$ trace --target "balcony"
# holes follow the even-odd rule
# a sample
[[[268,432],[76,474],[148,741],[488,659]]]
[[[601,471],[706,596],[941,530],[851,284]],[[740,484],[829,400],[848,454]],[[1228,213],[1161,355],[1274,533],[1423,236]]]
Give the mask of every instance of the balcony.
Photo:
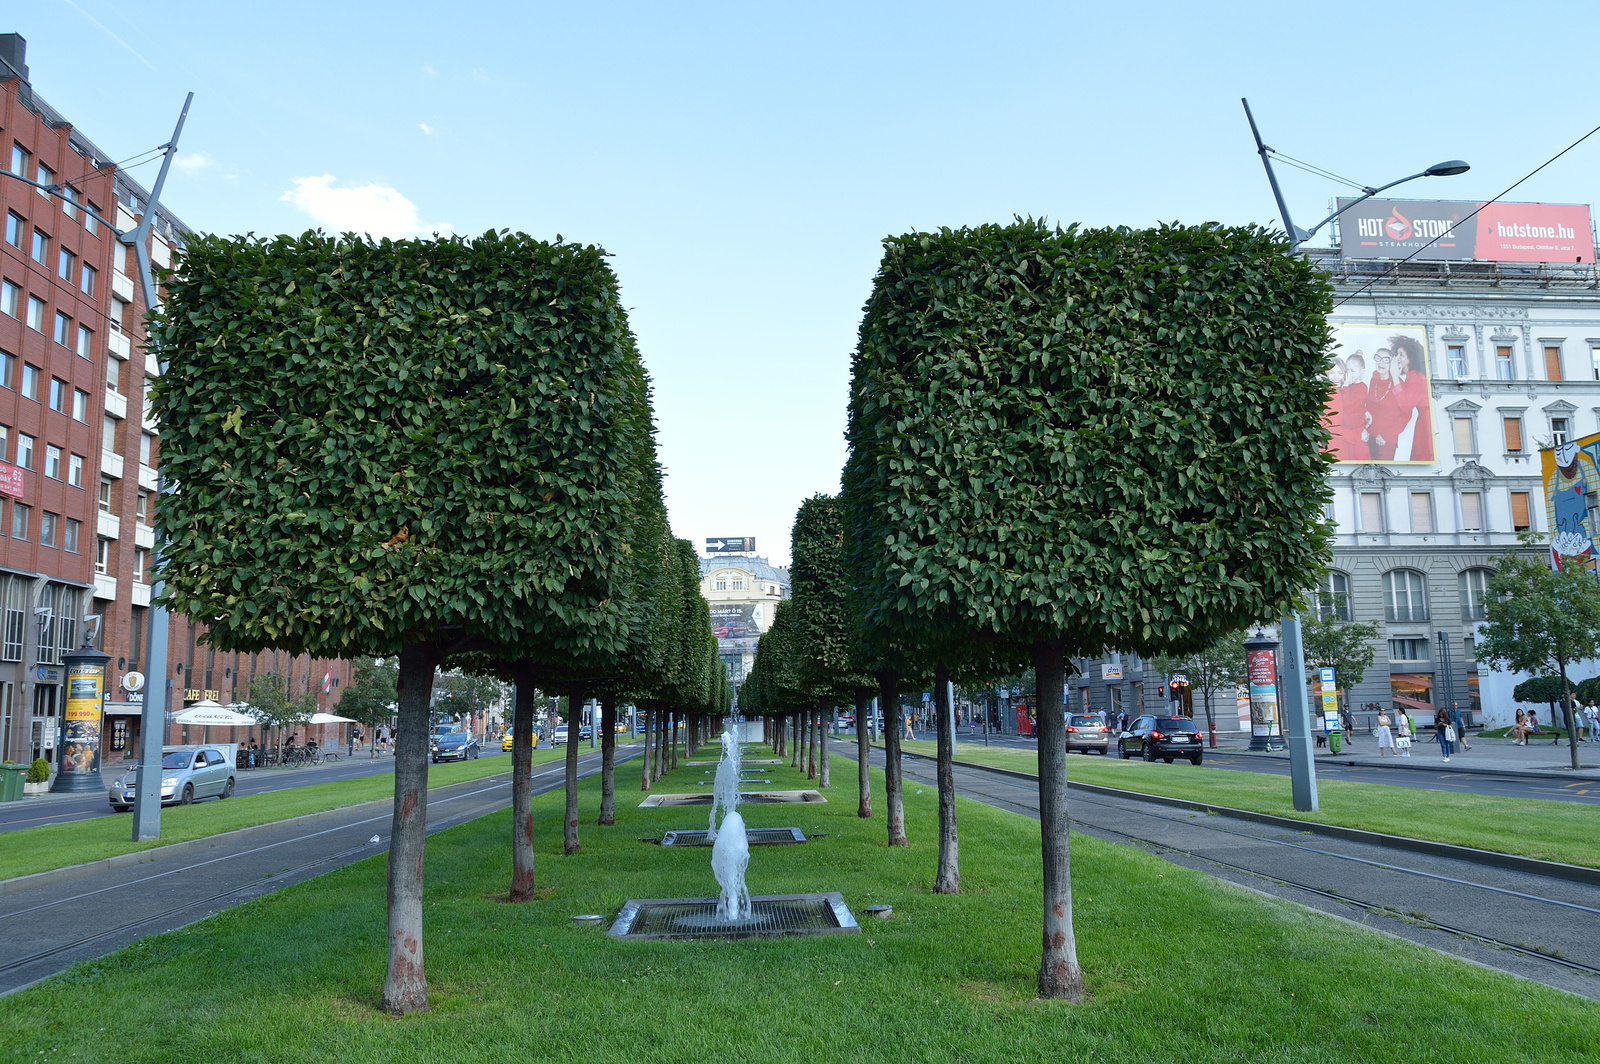
[[[112,356],[124,361],[128,360],[131,356],[132,343],[128,334],[116,329],[107,329],[106,333],[107,337],[107,350]]]
[[[153,528],[145,524],[136,522],[135,527],[134,541],[136,546],[149,550],[153,550],[155,545],[155,537]]]
[[[141,462],[138,473],[138,483],[140,488],[149,491],[156,491],[158,487],[158,479],[156,470],[146,465]]]
[[[141,413],[141,423],[143,431],[159,437],[159,424],[154,418],[147,403],[145,408]]]
[[[124,474],[124,460],[121,455],[110,451],[103,451],[101,457],[101,464],[100,468],[103,475],[116,479],[121,479]]]
[[[155,355],[147,353],[145,359],[145,365],[144,370],[146,375],[150,377],[159,377],[161,371],[159,361]]]
[[[149,584],[134,582],[131,589],[132,593],[132,604],[136,606],[150,606],[151,588]]]
[[[127,397],[113,390],[108,387],[105,393],[105,410],[106,414],[120,420],[127,417]]]
[[[114,577],[103,574],[96,574],[94,579],[95,583],[93,597],[98,600],[117,600],[117,582]]]
[[[98,511],[97,534],[102,537],[115,540],[120,537],[120,518],[104,511]]]
[[[127,275],[119,270],[113,270],[112,281],[112,293],[114,297],[124,302],[132,303],[134,297],[134,287],[132,279]]]
[[[119,201],[116,210],[116,227],[123,232],[130,232],[137,224],[138,219]]]

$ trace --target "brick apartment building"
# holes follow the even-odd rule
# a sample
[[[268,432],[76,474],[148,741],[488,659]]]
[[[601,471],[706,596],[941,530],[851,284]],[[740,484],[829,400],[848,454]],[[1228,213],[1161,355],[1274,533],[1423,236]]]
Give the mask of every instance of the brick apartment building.
[[[0,760],[53,759],[64,704],[62,656],[81,644],[86,617],[98,619],[97,647],[110,655],[101,754],[105,766],[134,758],[142,694],[128,691],[127,676],[145,671],[160,432],[145,404],[146,385],[159,374],[158,361],[145,353],[144,302],[134,256],[109,227],[131,232],[149,203],[148,192],[33,90],[20,35],[0,33],[0,210],[6,226],[0,249]],[[330,708],[350,678],[350,663],[268,651],[253,655],[219,653],[201,642],[204,630],[182,615],[170,618],[169,675],[145,680],[170,683],[169,712],[208,697],[224,704],[244,699],[252,679],[265,672],[284,678],[292,698],[317,689],[331,669],[333,690],[318,699]],[[160,206],[148,242],[156,266],[169,267],[187,229]],[[169,723],[167,742],[200,741],[200,733]],[[242,741],[248,732],[211,730],[209,741]],[[58,188],[49,193],[17,178]]]

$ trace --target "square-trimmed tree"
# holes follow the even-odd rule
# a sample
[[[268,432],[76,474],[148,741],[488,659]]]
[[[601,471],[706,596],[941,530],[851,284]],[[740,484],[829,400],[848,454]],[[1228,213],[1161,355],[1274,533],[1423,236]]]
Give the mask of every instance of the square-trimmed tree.
[[[843,500],[851,565],[867,628],[881,641],[922,647],[934,659],[960,662],[974,644],[1011,646],[1032,657],[1040,700],[1039,776],[1044,880],[1042,995],[1077,999],[1083,990],[1072,929],[1062,689],[1066,658],[1116,647],[1149,656],[1192,652],[1255,619],[1270,617],[1313,582],[1327,547],[1323,362],[1328,341],[1329,286],[1313,267],[1264,230],[1215,226],[1063,231],[1020,219],[1017,223],[888,238],[854,353]]]
[[[395,813],[388,857],[389,961],[382,1004],[397,1014],[426,1007],[421,908],[426,804],[428,698],[435,668],[459,652],[540,650],[576,656],[620,653],[629,639],[632,571],[627,562],[635,526],[640,406],[644,377],[602,249],[491,231],[475,239],[374,241],[315,233],[275,239],[195,237],[171,279],[157,334],[170,363],[152,395],[163,430],[161,463],[172,490],[157,507],[166,606],[208,620],[210,642],[227,651],[280,647],[298,653],[399,657]]]

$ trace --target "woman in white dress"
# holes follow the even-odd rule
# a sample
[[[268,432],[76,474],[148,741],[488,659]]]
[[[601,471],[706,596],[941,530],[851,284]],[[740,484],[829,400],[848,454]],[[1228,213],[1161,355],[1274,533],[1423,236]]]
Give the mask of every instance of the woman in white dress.
[[[1396,744],[1398,756],[1410,758],[1410,748],[1415,732],[1415,728],[1403,706],[1397,709],[1396,730]]]
[[[1391,719],[1386,711],[1381,711],[1377,719],[1377,743],[1380,756],[1384,756],[1386,751],[1392,755],[1395,751],[1395,746]]]

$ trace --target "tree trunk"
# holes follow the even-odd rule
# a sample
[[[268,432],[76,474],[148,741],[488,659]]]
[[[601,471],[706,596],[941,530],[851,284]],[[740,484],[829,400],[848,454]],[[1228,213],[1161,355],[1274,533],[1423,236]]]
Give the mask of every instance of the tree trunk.
[[[531,812],[531,767],[533,722],[538,710],[535,698],[535,686],[529,661],[520,661],[515,664],[515,700],[513,708],[512,747],[512,853],[513,869],[508,901],[514,903],[526,901],[532,896],[535,884],[535,857],[533,847],[533,820]]]
[[[582,684],[573,682],[569,687],[568,702],[568,737],[565,761],[565,794],[564,853],[569,856],[574,855],[581,849],[578,827],[578,753],[580,730],[579,719],[586,696]]]
[[[614,789],[616,696],[614,692],[604,692],[600,698],[601,712],[598,726],[602,729],[600,739],[602,754],[602,796],[598,824],[607,826],[615,824],[615,796]]]
[[[790,767],[803,770],[804,766],[803,755],[803,749],[801,739],[801,722],[799,714],[790,714],[789,717],[791,754]]]
[[[423,900],[429,749],[429,706],[435,672],[443,657],[437,645],[428,642],[403,645],[399,656],[398,695],[398,722],[395,747],[395,794],[387,868],[388,960],[381,1006],[390,1014],[401,1015],[428,1008],[423,949]]]
[[[819,739],[819,770],[818,779],[820,788],[826,789],[831,787],[829,756],[829,742],[831,738],[831,706],[820,705],[817,712]]]
[[[654,712],[648,705],[643,709],[644,727],[644,748],[642,760],[642,778],[641,791],[647,791],[651,790],[654,734],[653,725]]]
[[[879,688],[879,703],[884,725],[885,752],[886,810],[888,846],[905,846],[909,844],[905,831],[903,801],[903,783],[901,753],[901,724],[897,673],[891,669],[878,672]]]
[[[853,689],[858,761],[858,818],[872,818],[869,757],[871,748],[865,720],[871,711],[871,696],[870,687],[858,686]]]
[[[937,770],[939,825],[939,845],[937,874],[933,891],[942,894],[955,894],[960,892],[957,827],[953,767],[953,740],[949,698],[949,670],[944,663],[935,666],[935,712],[937,716]]]
[[[807,779],[815,779],[817,774],[816,728],[815,709],[808,707],[801,712],[803,744],[802,758],[807,766]]]
[[[1562,689],[1562,704],[1569,741],[1569,746],[1572,769],[1578,770],[1580,766],[1578,747],[1578,736],[1576,726],[1576,714],[1570,704],[1571,694],[1568,684],[1565,661],[1558,662]],[[1459,738],[1465,746],[1464,724]]]
[[[1032,654],[1036,680],[1040,817],[1043,867],[1043,922],[1042,955],[1038,981],[1040,996],[1078,1002],[1083,998],[1083,976],[1077,959],[1072,914],[1064,707],[1060,700],[1065,670],[1063,640],[1034,640]]]
[[[678,766],[678,727],[682,720],[682,712],[674,710],[670,717],[670,729],[669,740],[671,747],[671,755],[669,764],[670,770],[676,770]]]

